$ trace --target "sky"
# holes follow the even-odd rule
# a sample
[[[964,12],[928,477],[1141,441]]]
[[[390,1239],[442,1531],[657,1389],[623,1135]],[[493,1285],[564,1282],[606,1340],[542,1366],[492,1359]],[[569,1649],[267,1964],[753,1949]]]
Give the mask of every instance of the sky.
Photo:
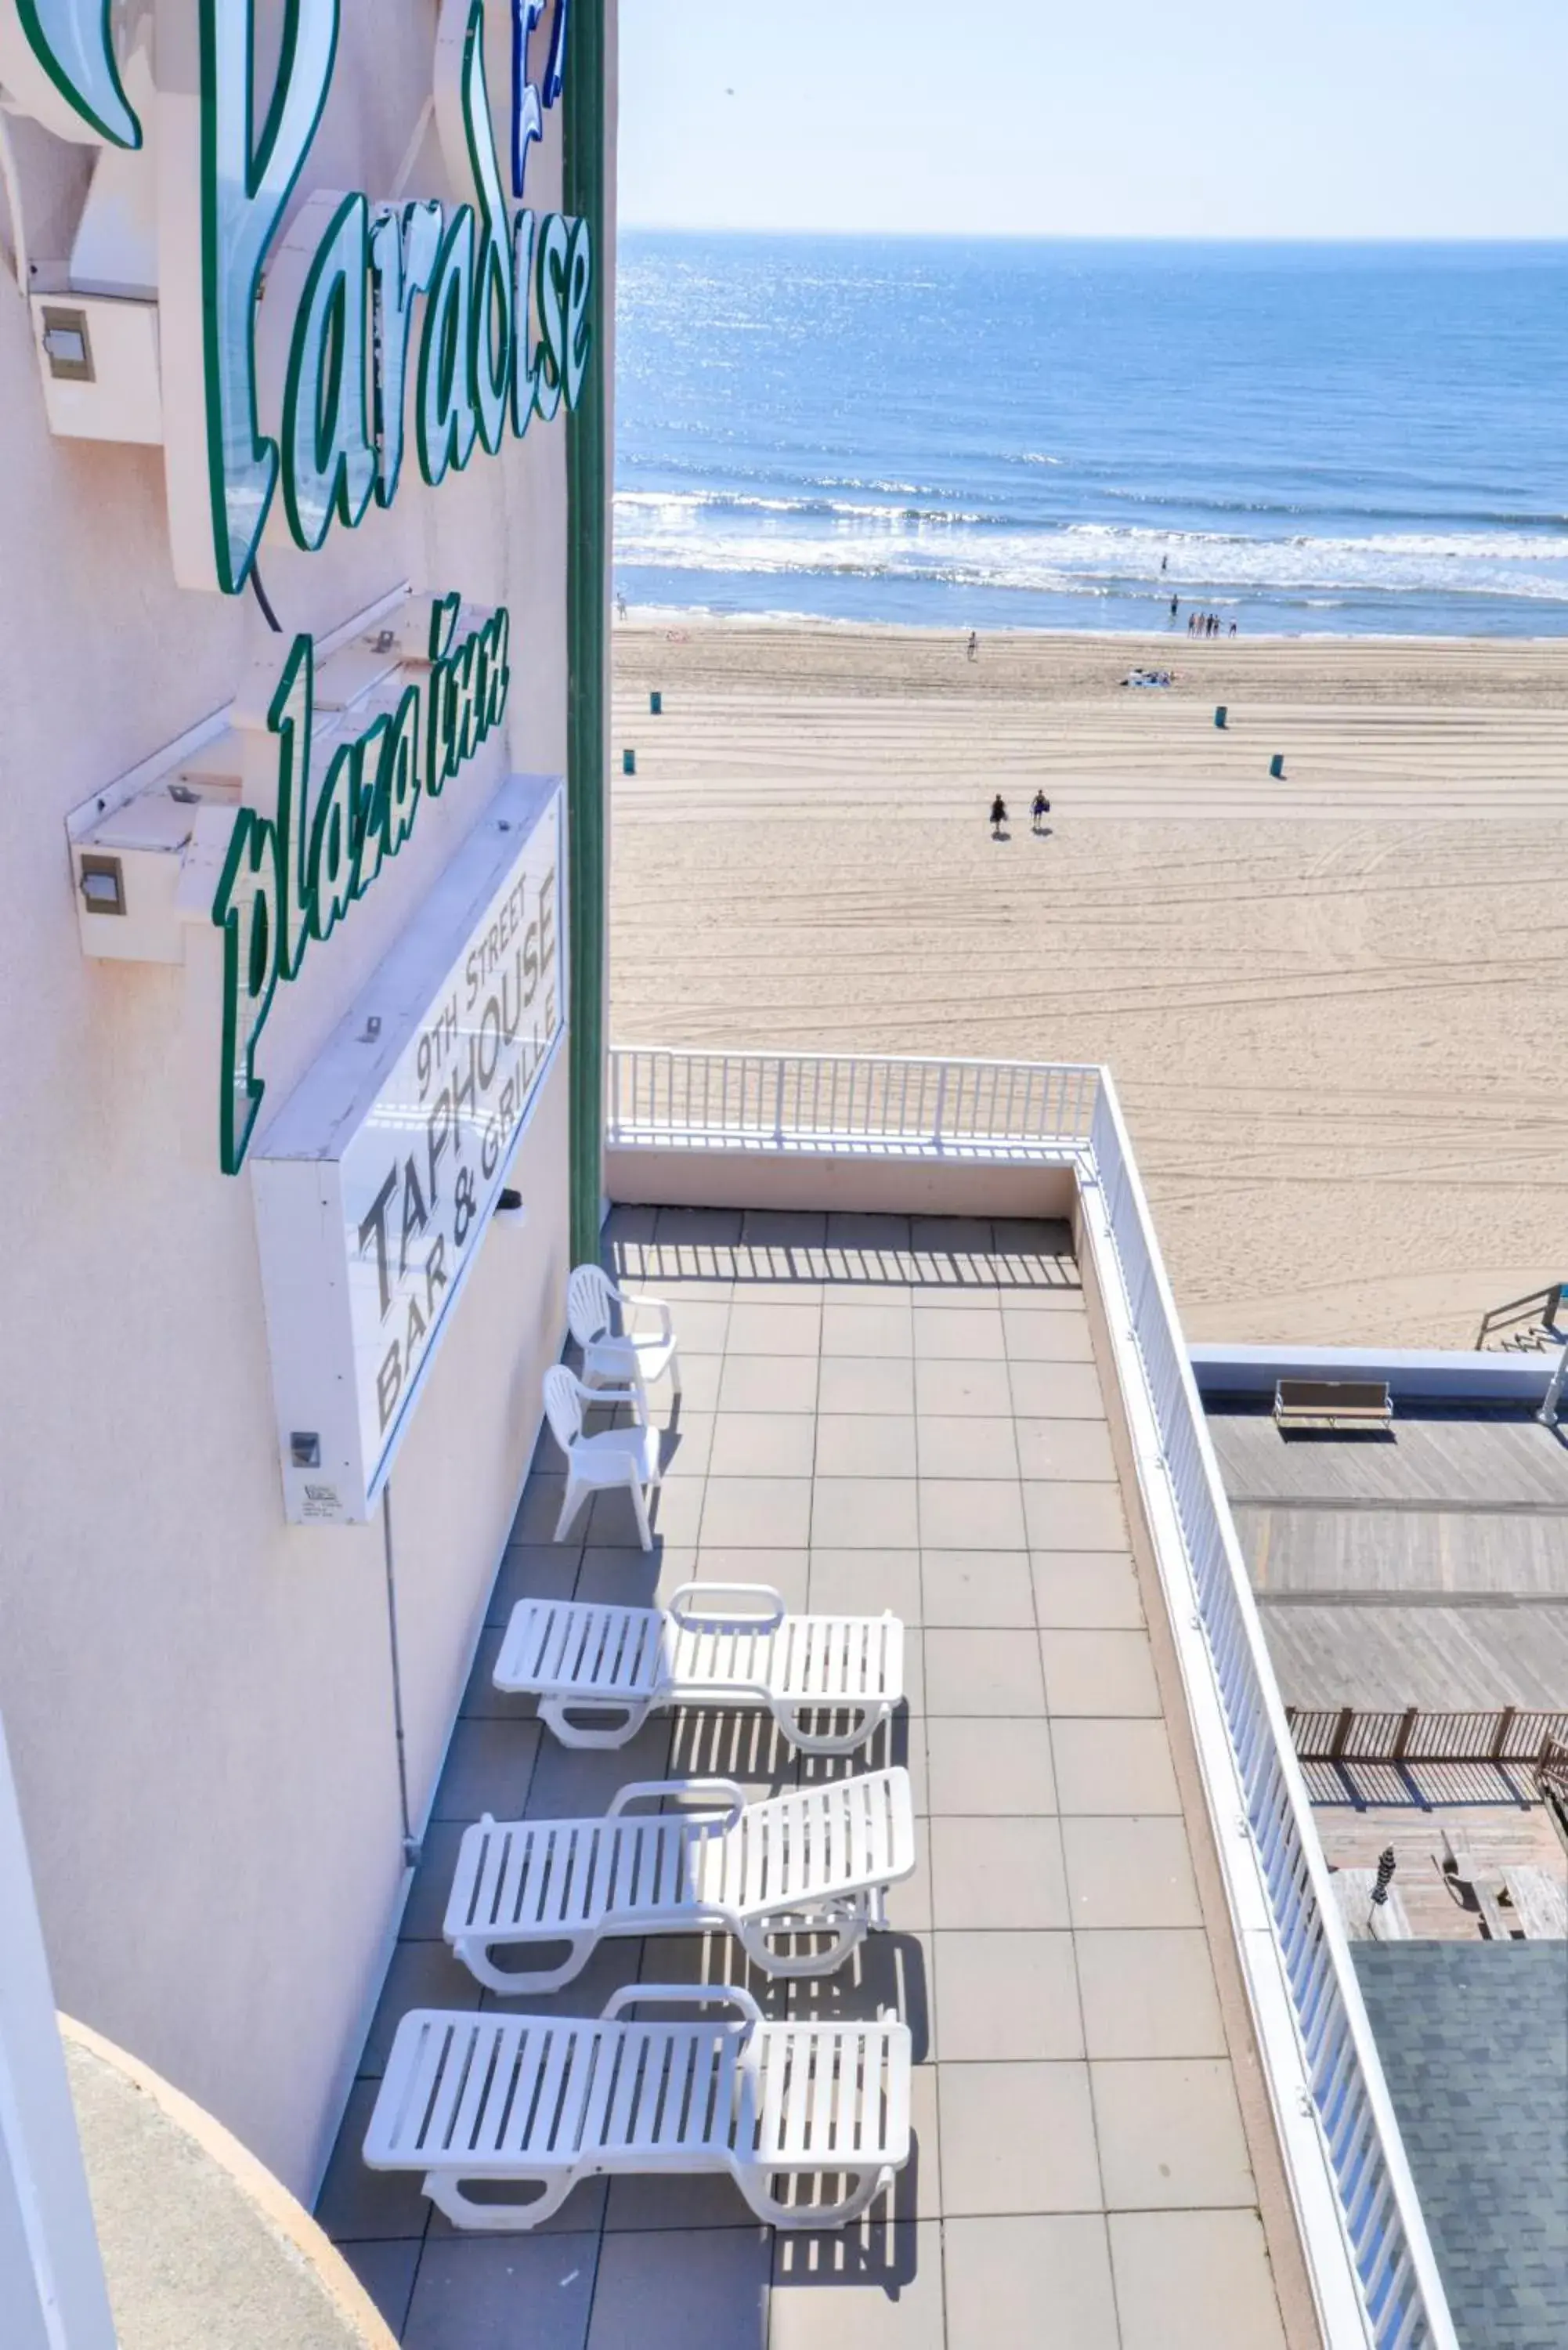
[[[1568,237],[1568,0],[830,0],[808,9],[774,0],[621,0],[620,210],[625,224],[645,226],[979,234],[1300,237]]]

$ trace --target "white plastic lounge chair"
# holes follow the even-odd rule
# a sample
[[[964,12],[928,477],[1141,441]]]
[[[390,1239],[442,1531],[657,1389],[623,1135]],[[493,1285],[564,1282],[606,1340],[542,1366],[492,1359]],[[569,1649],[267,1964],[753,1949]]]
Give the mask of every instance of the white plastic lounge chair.
[[[617,1291],[601,1267],[589,1263],[577,1266],[569,1276],[567,1294],[568,1324],[573,1336],[583,1350],[582,1379],[587,1386],[632,1387],[641,1398],[647,1419],[647,1388],[668,1371],[675,1396],[682,1392],[680,1359],[669,1304],[651,1297],[632,1297]],[[637,1335],[630,1326],[638,1312],[655,1311],[660,1319],[658,1335]],[[615,1330],[615,1308],[620,1308],[622,1331]]]
[[[668,1609],[540,1598],[521,1600],[513,1610],[494,1668],[494,1686],[509,1693],[538,1695],[542,1721],[568,1747],[619,1747],[635,1736],[653,1710],[679,1707],[765,1707],[791,1743],[812,1754],[847,1754],[870,1741],[903,1698],[904,1627],[896,1617],[790,1617],[777,1590],[763,1586],[689,1583],[673,1594]],[[853,1717],[848,1727],[807,1727],[805,1717],[825,1714]],[[728,1603],[750,1603],[738,1613]]]
[[[566,1366],[556,1365],[545,1372],[543,1385],[545,1411],[553,1432],[566,1459],[566,1484],[555,1539],[563,1540],[583,1501],[597,1491],[624,1489],[629,1492],[644,1551],[652,1548],[649,1496],[660,1477],[659,1436],[644,1419],[645,1403],[636,1390],[590,1391]],[[639,1425],[585,1434],[582,1425],[585,1405],[629,1403],[638,1413]]]
[[[623,1786],[602,1818],[497,1823],[488,1815],[463,1835],[443,1931],[456,1954],[484,1986],[504,1993],[555,1991],[581,1971],[602,1937],[729,1931],[759,1966],[773,1976],[821,1975],[838,1968],[884,1915],[886,1889],[912,1875],[916,1863],[912,1799],[907,1771],[895,1767],[748,1804],[739,1785],[725,1780],[682,1780]],[[511,1971],[494,1963],[493,1950],[566,1942],[569,1952],[560,1964],[535,1971]],[[669,1798],[701,1804],[703,1810],[628,1818],[632,1805]],[[779,1936],[832,1937],[818,1954],[785,1954],[776,1946]]]
[[[734,1987],[632,1985],[613,1993],[600,2019],[414,2010],[400,2021],[365,2141],[364,2158],[372,2169],[423,2171],[423,2190],[455,2227],[512,2231],[534,2228],[558,2210],[577,2181],[601,2175],[730,2173],[757,2218],[782,2229],[839,2227],[859,2216],[909,2159],[910,2033],[899,2021],[826,2025],[766,2022],[751,1994]],[[730,2017],[638,2022],[619,2020],[638,2002],[732,2008]],[[779,2199],[774,2184],[823,2177],[842,2178],[847,2192],[833,2205]],[[536,2188],[533,2199],[472,2200],[469,2183]]]

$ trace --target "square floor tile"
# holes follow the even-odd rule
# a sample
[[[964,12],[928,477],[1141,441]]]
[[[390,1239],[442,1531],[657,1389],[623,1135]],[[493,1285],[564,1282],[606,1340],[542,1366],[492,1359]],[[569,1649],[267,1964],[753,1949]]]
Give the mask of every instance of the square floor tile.
[[[944,2216],[1051,2211],[1100,2211],[1102,2196],[1087,2067],[1084,2063],[940,2064],[939,2087]]]
[[[1016,1423],[1017,1449],[1021,1473],[1025,1480],[1114,1482],[1117,1474],[1106,1424],[1069,1418],[1056,1419],[1021,1418]]]
[[[694,1565],[685,1579],[703,1584],[735,1586],[768,1586],[777,1592],[790,1611],[804,1614],[809,1607],[809,1553],[802,1548],[750,1548],[704,1544],[697,1554]],[[735,1607],[752,1607],[757,1603],[735,1601]]]
[[[668,1711],[651,1714],[640,1731],[620,1748],[571,1749],[552,1737],[543,1740],[529,1792],[526,1817],[545,1819],[597,1817],[604,1814],[619,1787],[628,1782],[658,1780],[669,1777],[673,1718]],[[493,1803],[490,1807],[496,1817],[517,1816]]]
[[[396,2339],[401,2340],[422,2245],[417,2239],[342,2244],[337,2248]]]
[[[988,2061],[999,2063],[1082,2058],[1085,2053],[1071,1933],[1067,1932],[938,1930],[934,1939],[938,2054],[942,2063]]]
[[[1140,1629],[1146,1623],[1135,1566],[1129,1555],[1112,1551],[1081,1553],[1042,1551],[1032,1555],[1037,1619],[1044,1628]]]
[[[619,2176],[609,2182],[605,2218],[607,2241],[612,2235],[716,2229],[754,2230],[758,2222],[731,2176],[711,2171],[691,2174],[645,2172]],[[650,2014],[680,2015],[680,2021],[700,2020],[709,2011],[669,2009],[649,2009]],[[662,1960],[662,1950],[655,1944],[652,1956]]]
[[[1003,1362],[1005,1356],[1002,1315],[994,1307],[954,1306],[935,1307],[917,1303],[913,1315],[916,1360],[960,1360]]]
[[[1162,1719],[1075,1719],[1058,1716],[1053,1720],[1052,1730],[1060,1811],[1064,1814],[1179,1814],[1182,1809],[1166,1726]]]
[[[670,1296],[672,1324],[683,1362],[688,1355],[720,1355],[732,1344],[729,1335],[732,1309],[729,1298],[704,1297],[690,1295]],[[643,1321],[637,1326],[640,1330],[651,1326]]]
[[[919,1473],[926,1478],[950,1480],[986,1479],[1016,1480],[1019,1474],[1018,1454],[1012,1415],[994,1417],[966,1415],[922,1415],[919,1421]]]
[[[646,1554],[634,1545],[588,1544],[585,1547],[577,1580],[572,1596],[577,1600],[635,1606],[666,1605],[674,1591],[695,1575],[698,1555],[695,1544],[657,1540],[655,1549]]]
[[[819,1353],[823,1308],[815,1305],[794,1305],[774,1302],[750,1304],[738,1295],[731,1309],[724,1350],[737,1354],[814,1357]]]
[[[1056,1809],[1050,1728],[1043,1716],[1033,1719],[928,1718],[925,1723],[929,1804],[931,1814],[974,1817],[985,1815],[1044,1815]]]
[[[793,1209],[747,1208],[742,1214],[742,1246],[753,1250],[784,1250],[792,1253],[820,1249],[826,1244],[827,1222],[826,1211]]]
[[[543,1734],[537,1721],[493,1718],[460,1719],[454,1728],[431,1813],[432,1820],[472,1822],[487,1811],[499,1819],[521,1817],[527,1799]]]
[[[1074,1817],[1061,1823],[1073,1926],[1079,1929],[1116,1927],[1189,1927],[1201,1924],[1201,1914],[1182,1819]]]
[[[535,1472],[528,1477],[512,1527],[511,1542],[515,1544],[535,1544],[554,1542],[565,1494],[565,1474]],[[580,1515],[576,1525],[580,1534],[582,1521]]]
[[[732,1354],[725,1356],[718,1392],[718,1403],[721,1413],[812,1413],[816,1408],[817,1366],[814,1356],[745,1355]]]
[[[688,1351],[683,1344],[680,1357],[682,1377],[681,1409],[712,1412],[719,1406],[721,1376],[724,1367],[725,1357],[720,1352]],[[659,1409],[659,1394],[656,1390],[655,1406]]]
[[[1033,1627],[1034,1621],[1033,1594],[1026,1555],[1013,1551],[926,1551],[921,1555],[922,1619],[928,1627],[992,1628]]]
[[[1127,1551],[1127,1529],[1116,1484],[1054,1482],[1024,1484],[1022,1488],[1028,1531],[1028,1547],[1038,1551],[1064,1550],[1078,1552],[1103,1550]]]
[[[431,1821],[423,1833],[421,1859],[400,1922],[400,1940],[439,1940],[462,1841],[467,1830],[463,1823]]]
[[[989,1218],[951,1216],[914,1216],[911,1220],[911,1244],[917,1253],[945,1258],[978,1253],[989,1253],[992,1244],[992,1223]]]
[[[1143,1929],[1080,1933],[1076,1939],[1086,2047],[1091,2058],[1223,2056],[1226,2046],[1208,1938],[1200,1929]]]
[[[1035,1637],[1022,1638],[1003,1630],[939,1629],[929,1632],[924,1641],[926,1711],[931,1715],[986,1715],[1023,1717],[1044,1712],[1045,1701]]]
[[[772,2252],[771,2232],[760,2227],[606,2236],[601,2250],[587,2350],[765,2350]]]
[[[869,1615],[890,1612],[908,1627],[918,1626],[921,1619],[921,1582],[919,1553],[911,1549],[851,1547],[843,1549],[814,1548],[810,1557],[809,1606],[813,1613]]]
[[[363,2163],[362,2147],[380,2085],[379,2077],[358,2079],[350,2089],[338,2135],[315,2209],[317,2222],[334,2241],[405,2241],[424,2236],[431,2210],[417,2173],[372,2171]]]
[[[1230,2064],[1224,2058],[1096,2062],[1090,2071],[1106,2205],[1116,2210],[1169,2209],[1195,2210],[1255,2206],[1257,2198]]]
[[[919,1542],[915,1482],[911,1479],[839,1477],[817,1480],[812,1491],[811,1537],[813,1548],[884,1547],[916,1548]]]
[[[659,1774],[622,1769],[621,1781],[646,1776],[720,1777],[737,1781],[753,1800],[796,1784],[800,1758],[767,1711],[753,1708],[730,1710],[694,1708],[679,1711],[673,1717],[667,1771]]]
[[[911,1357],[913,1351],[912,1313],[908,1304],[843,1302],[830,1297],[824,1306],[821,1350],[824,1357]]]
[[[944,2226],[947,2350],[1121,2350],[1105,2220],[1096,2214],[982,2217],[949,2220]]]
[[[711,1476],[708,1481],[701,1523],[701,1546],[724,1545],[734,1547],[805,1547],[810,1539],[812,1484],[807,1478],[791,1479],[774,1476],[729,1477]]]
[[[886,1904],[887,1928],[896,1935],[929,1935],[933,1924],[930,1822],[918,1816],[915,1822],[916,1868],[911,1877],[888,1888]]]
[[[847,2230],[777,2233],[774,2243],[769,2350],[945,2350],[941,2230],[938,2221],[888,2223],[867,2220]]]
[[[1055,1931],[1071,1924],[1057,1823],[1054,1819],[934,1816],[930,1822],[932,1915],[940,1931]]]
[[[932,1935],[907,1930],[871,1932],[845,1964],[828,1975],[798,1978],[788,1985],[788,2012],[792,2021],[805,2025],[874,2021],[892,2011],[910,2030],[914,2065],[925,2066],[936,2052],[934,2007],[936,1970],[931,1954]]]
[[[1013,1408],[1007,1367],[1002,1361],[929,1360],[919,1361],[915,1367],[915,1389],[918,1410],[922,1417],[973,1417],[1010,1419]]]
[[[715,1422],[714,1414],[683,1409],[679,1418],[659,1427],[659,1458],[661,1475],[666,1479],[705,1475],[709,1466]],[[659,1425],[656,1411],[655,1425]]]
[[[531,2350],[585,2350],[599,2245],[595,2233],[541,2231],[535,2235],[511,2233],[492,2237],[453,2235],[430,2239],[421,2260],[404,2337],[405,2350],[514,2350],[524,2337]]]
[[[1039,1633],[1049,1711],[1054,1716],[1160,1716],[1162,1711],[1148,1635],[1142,1631],[1052,1629]]]
[[[487,1607],[486,1621],[491,1626],[505,1625],[518,1602],[534,1597],[570,1597],[581,1555],[581,1542],[558,1544],[550,1542],[511,1544],[504,1554]]]
[[[1008,1359],[1016,1362],[1093,1363],[1093,1350],[1086,1313],[1066,1311],[1045,1313],[1008,1307],[1003,1307],[1002,1317]]]
[[[1104,1420],[1105,1403],[1096,1369],[1091,1363],[1019,1360],[1015,1356],[1007,1367],[1012,1409],[1021,1419],[1049,1417]]]
[[[394,1947],[377,2006],[358,2064],[359,2078],[378,2079],[383,2072],[402,2016],[417,2007],[473,2011],[481,2004],[481,1987],[442,1939],[400,1939]]]
[[[915,1421],[912,1414],[884,1415],[868,1412],[829,1414],[824,1411],[817,1419],[815,1469],[818,1477],[893,1477],[911,1480],[916,1474]]]
[[[851,1415],[860,1413],[907,1415],[912,1411],[914,1401],[913,1365],[907,1359],[893,1357],[824,1357],[820,1367],[820,1411],[825,1415]]]
[[[922,1477],[919,1486],[920,1540],[922,1548],[1023,1550],[1026,1545],[1021,1489],[1017,1482],[1000,1480],[937,1480]]]
[[[815,1421],[808,1414],[783,1412],[723,1412],[717,1419],[708,1463],[714,1477],[778,1476],[809,1478],[813,1471],[815,1447]]]
[[[1123,2212],[1111,2214],[1108,2223],[1123,2350],[1283,2350],[1284,2337],[1261,2220],[1253,2211],[1217,2210],[1202,2212]]]

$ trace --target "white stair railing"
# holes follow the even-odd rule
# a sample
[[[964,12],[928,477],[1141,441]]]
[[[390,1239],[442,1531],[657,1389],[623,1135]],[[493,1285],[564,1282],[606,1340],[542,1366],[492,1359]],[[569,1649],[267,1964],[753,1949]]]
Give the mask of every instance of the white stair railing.
[[[988,1162],[1072,1163],[1078,1170],[1086,1243],[1096,1251],[1135,1447],[1193,1717],[1195,1737],[1307,2262],[1330,2350],[1458,2350],[1456,2334],[1337,1909],[1135,1162],[1108,1072],[1083,1066],[623,1047],[610,1052],[607,1139],[612,1149],[757,1151],[801,1157],[935,1157]],[[1238,1850],[1234,1825],[1240,1810],[1247,1842]]]

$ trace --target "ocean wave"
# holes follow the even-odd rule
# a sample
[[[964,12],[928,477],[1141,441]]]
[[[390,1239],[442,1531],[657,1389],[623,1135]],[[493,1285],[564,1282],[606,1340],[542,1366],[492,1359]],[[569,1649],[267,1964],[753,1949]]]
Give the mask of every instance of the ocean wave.
[[[617,498],[616,558],[626,565],[719,574],[849,576],[1081,596],[1173,594],[1187,601],[1244,601],[1251,595],[1304,600],[1367,593],[1520,598],[1541,601],[1568,601],[1568,540],[1522,533],[1382,532],[1358,536],[1207,533],[1079,522],[1033,529],[1009,528],[982,516],[819,501],[629,493]]]

